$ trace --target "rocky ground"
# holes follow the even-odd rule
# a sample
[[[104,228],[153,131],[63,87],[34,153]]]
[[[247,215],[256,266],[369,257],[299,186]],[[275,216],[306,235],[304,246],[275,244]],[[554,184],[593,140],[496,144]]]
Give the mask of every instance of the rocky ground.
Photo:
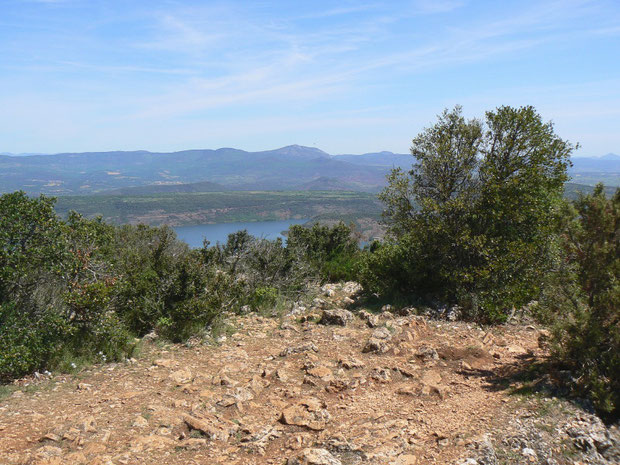
[[[533,326],[509,325],[488,328],[412,315],[345,310],[358,288],[351,284],[324,287],[310,309],[297,306],[284,318],[268,318],[252,315],[231,318],[229,322],[236,332],[220,337],[217,344],[167,345],[156,339],[146,343],[140,356],[125,363],[96,366],[77,375],[56,375],[48,379],[21,380],[0,404],[0,464],[102,464],[303,464],[328,465],[381,464],[545,464],[620,463],[618,427],[605,427],[599,419],[574,403],[537,391],[527,374],[547,357],[538,340],[545,333]]]

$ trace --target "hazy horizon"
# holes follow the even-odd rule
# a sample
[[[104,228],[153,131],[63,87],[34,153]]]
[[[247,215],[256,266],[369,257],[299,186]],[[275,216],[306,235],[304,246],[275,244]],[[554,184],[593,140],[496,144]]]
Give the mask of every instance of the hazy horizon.
[[[620,55],[620,3],[611,0],[521,1],[413,0],[382,3],[349,1],[302,4],[280,1],[258,3],[145,0],[130,2],[107,0],[0,0],[0,106],[0,153],[51,153],[122,150],[177,151],[195,147],[234,147],[249,151],[261,151],[294,144],[320,148],[331,154],[389,151],[407,154],[412,138],[444,109],[461,103],[467,116],[478,117],[499,105],[534,105],[545,120],[552,120],[560,137],[582,144],[578,155],[591,156],[620,152],[620,63],[612,57]]]
[[[125,150],[121,149],[113,150],[90,150],[82,152],[60,152],[38,153],[24,152],[26,153],[0,152],[0,155],[19,157],[32,156],[38,156],[57,155],[65,153],[95,153],[118,152],[134,152],[169,153],[198,150],[219,150],[231,148],[238,149],[235,147],[228,146],[226,147],[222,147],[208,148],[204,147],[200,148],[189,148],[176,151],[165,151],[140,149],[134,150]],[[324,152],[331,156],[348,155],[363,155],[371,153],[379,153],[384,152],[405,155],[410,154],[410,151],[400,153],[388,151],[367,152],[353,153],[349,152],[343,153],[330,153],[323,150],[319,147],[310,147]],[[607,156],[613,156],[620,157],[620,155],[614,152],[610,152],[602,154],[587,154],[579,152],[573,154],[573,157],[580,158],[601,158]],[[276,150],[288,147],[286,146],[282,147],[275,147],[262,150],[252,151],[246,151],[250,153],[255,152]],[[299,146],[299,144],[291,144],[294,146]]]

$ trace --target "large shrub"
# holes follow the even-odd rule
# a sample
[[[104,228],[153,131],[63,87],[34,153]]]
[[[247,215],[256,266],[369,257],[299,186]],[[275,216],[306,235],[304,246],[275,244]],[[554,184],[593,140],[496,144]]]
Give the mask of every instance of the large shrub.
[[[53,209],[54,200],[46,197],[30,198],[21,192],[0,196],[0,355],[0,378],[10,378],[45,368],[50,368],[72,359],[97,359],[118,360],[131,353],[134,346],[132,337],[120,322],[115,312],[114,297],[116,277],[108,257],[113,253],[110,247],[113,228],[99,220],[87,220],[72,212],[66,222],[59,219]]]
[[[215,271],[220,294],[226,296],[222,300],[222,307],[226,310],[238,312],[247,305],[254,310],[260,310],[274,305],[280,297],[294,300],[306,291],[309,284],[313,279],[313,269],[299,254],[293,253],[290,248],[284,247],[281,239],[269,240],[253,237],[244,230],[230,235],[226,243],[210,247],[208,241],[201,250],[204,264]]]
[[[582,196],[571,205],[566,206],[562,224],[561,246],[556,272],[550,276],[541,301],[542,317],[554,327],[554,354],[577,373],[578,385],[588,393],[599,410],[617,417],[620,413],[620,190],[611,198],[606,198],[602,185],[598,185],[592,195]]]
[[[384,215],[393,245],[382,248],[367,260],[362,276],[365,285],[377,292],[397,292],[412,293],[463,305],[472,317],[488,321],[504,320],[512,308],[524,305],[540,292],[539,283],[551,265],[550,252],[554,240],[555,208],[561,197],[572,145],[556,136],[550,123],[545,123],[532,107],[502,107],[487,113],[485,123],[475,119],[468,120],[463,117],[460,107],[442,114],[435,125],[426,129],[414,139],[411,151],[416,163],[411,171],[394,170],[388,180],[390,185],[379,195],[386,206]]]
[[[352,227],[341,222],[333,226],[323,225],[316,223],[309,227],[295,225],[290,228],[287,243],[287,249],[301,260],[310,264],[324,281],[334,281],[355,279],[357,271],[357,264],[360,254],[358,240]]]
[[[25,375],[47,367],[50,363],[62,350],[63,342],[71,335],[71,329],[64,318],[60,315],[52,311],[36,315],[26,312],[20,311],[14,303],[2,303],[0,307],[0,382]]]
[[[54,200],[44,196],[31,199],[22,191],[0,196],[0,303],[14,301],[25,311],[37,313],[36,305],[33,301],[38,287],[59,277],[60,267],[65,257],[66,245],[62,232],[61,223],[53,210]]]
[[[178,289],[181,269],[190,252],[187,245],[177,240],[176,235],[170,227],[156,227],[124,225],[115,230],[114,243],[115,254],[109,258],[118,277],[115,296],[117,312],[129,329],[139,335],[144,335],[153,329],[156,321],[165,316],[166,309],[187,297],[184,289]]]

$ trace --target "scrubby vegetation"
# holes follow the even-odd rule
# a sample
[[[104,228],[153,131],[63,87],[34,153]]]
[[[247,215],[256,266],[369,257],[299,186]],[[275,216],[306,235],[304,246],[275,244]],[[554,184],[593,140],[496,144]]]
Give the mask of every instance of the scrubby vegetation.
[[[574,203],[565,205],[560,226],[560,242],[559,259],[553,273],[548,275],[538,310],[540,319],[551,325],[554,335],[554,352],[557,358],[572,370],[578,386],[590,394],[595,406],[602,412],[617,415],[620,407],[620,190],[611,198],[606,197],[603,186],[599,184],[592,195],[582,196]]]
[[[354,228],[340,224],[333,226],[291,227],[287,243],[256,238],[243,231],[230,235],[227,243],[191,250],[167,227],[115,226],[70,212],[65,221],[56,215],[52,198],[31,198],[22,192],[0,196],[0,378],[6,380],[46,368],[64,368],[77,361],[118,360],[131,355],[138,337],[153,331],[177,343],[208,332],[223,314],[271,310],[302,298],[314,282],[360,280],[369,299],[457,308],[460,316],[484,324],[503,323],[522,309],[552,328],[554,360],[574,373],[575,386],[586,391],[599,411],[618,416],[620,408],[620,190],[609,199],[603,186],[570,202],[563,193],[573,145],[557,136],[551,123],[545,123],[533,107],[502,107],[487,113],[484,121],[464,118],[459,107],[441,114],[437,122],[413,139],[414,168],[410,171],[396,169],[390,174],[388,187],[380,194],[389,238],[360,249]]]
[[[189,192],[119,195],[102,195],[60,196],[56,204],[56,210],[64,218],[72,209],[88,217],[102,216],[108,222],[119,224],[140,222],[152,225],[159,225],[163,222],[177,224],[193,224],[197,221],[208,222],[233,222],[279,220],[285,218],[312,218],[319,216],[330,218],[350,215],[354,218],[381,216],[381,205],[375,195],[362,192],[332,191],[226,191],[222,192]]]
[[[443,113],[435,124],[416,137],[411,150],[417,161],[411,171],[393,170],[387,187],[380,196],[386,206],[384,216],[389,228],[389,240],[375,245],[365,259],[359,279],[367,290],[395,299],[405,296],[433,304],[456,306],[464,317],[486,323],[502,322],[524,307],[534,310],[531,315],[554,327],[554,353],[558,362],[573,369],[576,374],[576,386],[584,388],[600,411],[617,416],[620,409],[620,242],[619,190],[611,199],[606,199],[604,186],[599,185],[591,195],[580,195],[574,203],[564,199],[563,191],[573,145],[557,137],[551,123],[545,123],[532,107],[514,108],[504,106],[486,114],[485,122],[464,119],[460,107]]]
[[[331,228],[316,226],[308,231],[294,230],[288,247],[280,240],[272,241],[255,238],[242,231],[231,235],[226,243],[191,251],[169,227],[115,226],[72,213],[65,222],[54,213],[52,198],[31,198],[20,192],[0,196],[0,378],[5,380],[47,368],[66,368],[79,362],[101,360],[119,360],[130,355],[135,348],[135,338],[154,330],[173,341],[179,342],[205,332],[224,312],[241,312],[273,308],[279,302],[296,300],[308,290],[309,283],[334,276],[344,276],[335,264],[346,263],[358,250],[347,226],[342,225]]]
[[[389,185],[380,196],[386,206],[385,215],[392,241],[382,247],[370,258],[363,277],[365,287],[384,293],[412,293],[462,306],[467,316],[489,322],[504,321],[513,308],[525,305],[537,295],[539,284],[550,264],[549,257],[556,207],[562,199],[562,191],[572,146],[555,135],[551,124],[545,124],[532,107],[517,109],[506,107],[487,113],[485,124],[476,119],[466,120],[458,107],[442,114],[435,125],[427,129],[413,140],[412,153],[416,158],[414,169],[407,173],[397,169],[390,176]]]

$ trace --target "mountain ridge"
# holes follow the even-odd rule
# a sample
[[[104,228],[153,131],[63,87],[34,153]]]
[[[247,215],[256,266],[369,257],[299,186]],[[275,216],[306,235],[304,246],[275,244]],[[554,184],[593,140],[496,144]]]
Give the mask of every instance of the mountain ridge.
[[[24,190],[30,194],[69,195],[95,194],[135,187],[207,183],[221,186],[221,190],[288,190],[312,188],[317,189],[330,178],[327,184],[330,189],[354,188],[359,191],[376,192],[386,185],[386,176],[392,168],[410,169],[415,159],[409,154],[400,154],[387,151],[373,152],[357,155],[348,154],[332,155],[318,148],[299,145],[290,145],[276,149],[254,152],[228,147],[213,149],[191,149],[174,152],[151,152],[145,150],[71,153],[19,156],[0,155],[0,192]],[[594,184],[601,181],[608,185],[620,185],[620,156],[608,154],[602,157],[592,158],[576,157],[569,172],[574,181],[583,184]],[[162,193],[170,188],[161,188]]]

